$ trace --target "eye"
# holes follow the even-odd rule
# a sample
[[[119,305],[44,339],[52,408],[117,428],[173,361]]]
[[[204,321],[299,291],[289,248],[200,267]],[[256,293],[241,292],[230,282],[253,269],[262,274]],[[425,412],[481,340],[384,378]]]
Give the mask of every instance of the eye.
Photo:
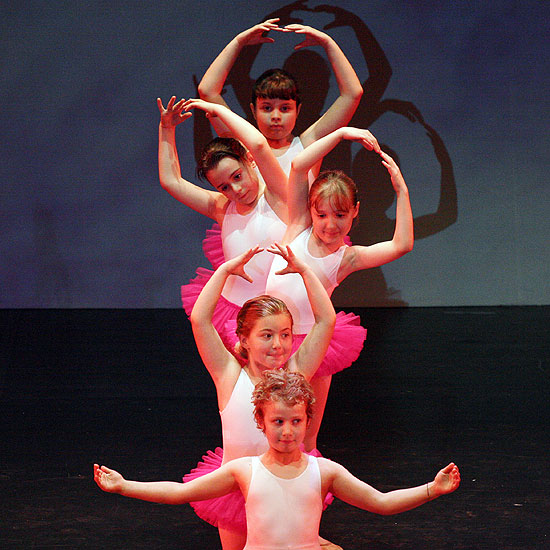
[[[302,420],[300,419],[294,419],[293,422],[294,425],[296,425],[300,424]]]
[[[220,188],[220,190],[223,194],[223,192],[227,192],[229,188],[229,186],[227,185],[222,185]]]

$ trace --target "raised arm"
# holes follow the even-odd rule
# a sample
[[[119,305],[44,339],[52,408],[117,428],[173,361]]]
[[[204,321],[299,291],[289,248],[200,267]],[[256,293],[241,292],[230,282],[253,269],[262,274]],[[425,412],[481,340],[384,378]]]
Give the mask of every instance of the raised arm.
[[[397,490],[385,493],[379,491],[350,474],[342,465],[323,460],[321,473],[328,472],[327,477],[331,480],[328,484],[329,491],[342,500],[354,506],[377,514],[388,515],[400,513],[414,508],[456,490],[460,483],[460,474],[457,466],[452,462],[437,473],[433,481],[416,487]]]
[[[200,213],[221,223],[223,212],[227,199],[220,193],[204,189],[188,181],[181,176],[181,172],[175,137],[176,126],[192,115],[183,111],[185,100],[175,102],[176,96],[172,96],[165,109],[161,99],[157,97],[157,103],[160,113],[158,161],[159,167],[159,178],[162,187],[175,198],[179,201]]]
[[[287,177],[274,155],[266,139],[257,128],[225,106],[215,103],[207,102],[200,99],[190,99],[185,102],[183,107],[185,111],[196,108],[204,111],[209,119],[219,118],[231,131],[232,136],[241,141],[251,154],[266,184],[266,198],[271,206],[282,219],[286,222],[287,184]]]
[[[127,480],[118,472],[107,467],[94,464],[94,480],[103,491],[150,502],[175,505],[182,504],[192,501],[203,500],[220,497],[234,490],[239,490],[238,477],[238,469],[229,463],[206,475],[186,483],[166,481],[152,482],[143,482]]]
[[[317,140],[340,127],[345,126],[351,119],[360,102],[363,91],[361,84],[353,68],[337,43],[327,34],[312,27],[298,24],[292,24],[284,27],[285,30],[305,35],[304,41],[295,46],[295,50],[318,45],[322,47],[325,51],[334,73],[340,93],[338,97],[322,117],[303,133],[300,138],[305,148]]]
[[[311,217],[308,202],[309,187],[308,176],[309,170],[343,140],[358,141],[367,149],[380,152],[380,147],[375,137],[367,130],[348,127],[342,127],[317,140],[302,151],[293,159],[289,176],[288,199],[288,212],[289,220],[287,232],[284,239],[285,243],[291,242],[300,232],[311,225]]]
[[[199,97],[204,100],[228,107],[222,96],[223,87],[228,76],[239,55],[244,47],[274,42],[273,38],[264,35],[271,30],[282,30],[277,26],[278,18],[273,18],[252,27],[240,33],[234,37],[216,58],[207,70],[198,86]],[[234,137],[232,131],[221,119],[211,118],[211,122],[214,129],[219,136]]]
[[[242,276],[245,280],[251,281],[244,268],[246,264],[253,256],[262,251],[258,246],[236,257],[227,261],[218,268],[206,284],[199,295],[191,313],[190,319],[195,340],[199,353],[215,384],[221,411],[227,401],[240,371],[240,365],[233,355],[227,350],[213,324],[213,317],[216,305],[219,300],[226,281],[230,275]]]
[[[387,169],[390,175],[392,184],[396,193],[396,217],[395,228],[392,240],[382,242],[369,246],[354,245],[347,250],[338,275],[340,281],[354,271],[375,267],[388,263],[411,251],[414,245],[414,224],[408,189],[400,170],[394,160],[386,152],[381,151],[382,163]]]
[[[287,262],[287,267],[280,271],[276,272],[276,276],[283,276],[288,273],[298,273],[303,279],[315,321],[313,326],[295,354],[290,359],[288,364],[290,369],[301,373],[309,380],[313,377],[324,357],[333,333],[336,316],[332,303],[325,289],[311,268],[294,255],[290,247],[275,243],[267,251],[282,256]]]

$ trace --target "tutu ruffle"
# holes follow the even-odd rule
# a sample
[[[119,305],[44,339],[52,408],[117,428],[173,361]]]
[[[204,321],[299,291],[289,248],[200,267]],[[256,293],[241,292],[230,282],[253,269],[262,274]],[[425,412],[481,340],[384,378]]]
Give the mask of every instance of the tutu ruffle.
[[[246,533],[246,516],[244,499],[240,491],[235,491],[218,498],[201,501],[194,501],[190,503],[197,515],[205,521],[214,526],[235,531]],[[188,482],[216,470],[221,466],[223,457],[223,449],[218,447],[213,451],[209,451],[202,457],[202,461],[198,463],[197,467],[183,477],[183,482]]]
[[[205,521],[214,526],[230,530],[246,533],[246,515],[244,498],[240,491],[235,491],[218,498],[201,501],[194,501],[190,503],[197,515]],[[216,470],[222,465],[223,455],[223,449],[217,447],[214,452],[209,450],[202,458],[202,461],[198,463],[197,467],[183,477],[184,483],[203,476]],[[329,492],[324,500],[323,511],[333,502],[334,496]],[[307,454],[317,457],[321,457],[321,454],[316,448]]]
[[[333,336],[324,358],[315,375],[316,376],[326,376],[334,374],[348,368],[358,358],[363,346],[368,331],[360,323],[360,317],[352,313],[337,312],[336,321]],[[235,332],[236,327],[236,323],[235,319],[230,319],[225,323],[223,340],[225,344],[229,349],[233,349],[237,340]],[[294,354],[305,338],[305,334],[294,334],[292,350]]]
[[[230,337],[225,332],[227,323],[231,320],[235,320],[240,309],[238,305],[231,303],[222,296],[220,296],[215,308],[212,321],[216,330],[220,335],[224,344],[230,352],[234,353],[234,346],[236,342],[236,336]],[[214,271],[204,268],[199,267],[196,272],[196,277],[190,280],[189,284],[181,286],[181,291],[182,305],[189,316],[199,295],[206,283],[212,276]],[[233,331],[236,326],[234,323]]]
[[[206,231],[206,236],[202,244],[203,251],[206,257],[210,262],[214,270],[218,268],[225,260],[222,244],[221,233],[221,228],[218,223],[214,223],[211,228]]]

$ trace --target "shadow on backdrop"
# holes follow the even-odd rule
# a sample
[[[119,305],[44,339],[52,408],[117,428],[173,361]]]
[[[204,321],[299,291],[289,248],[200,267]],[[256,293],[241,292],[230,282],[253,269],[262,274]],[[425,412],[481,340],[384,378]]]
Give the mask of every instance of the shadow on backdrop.
[[[415,240],[426,238],[443,230],[456,222],[458,215],[456,186],[451,158],[441,137],[424,119],[420,111],[412,102],[399,99],[382,99],[392,75],[392,69],[386,56],[376,39],[365,23],[355,14],[337,6],[323,5],[309,8],[306,0],[298,0],[267,15],[262,19],[280,18],[279,25],[284,26],[293,23],[307,24],[303,17],[298,17],[295,12],[325,13],[334,16],[334,20],[323,27],[325,31],[339,27],[350,28],[354,32],[368,70],[368,77],[362,84],[364,92],[360,104],[349,125],[367,129],[385,113],[394,113],[422,126],[431,142],[435,156],[440,166],[439,199],[437,211],[414,218]],[[392,238],[396,221],[385,214],[396,199],[388,172],[381,163],[378,156],[363,149],[354,154],[351,141],[344,141],[323,160],[323,169],[341,169],[353,178],[359,188],[360,214],[350,234],[353,243],[367,245]],[[294,134],[299,135],[321,117],[329,89],[331,70],[323,56],[311,50],[300,50],[291,54],[283,64],[283,68],[292,74],[299,83],[302,106]],[[384,307],[409,305],[400,297],[400,290],[388,287],[382,267],[354,272],[333,292],[333,301],[340,306],[361,306]],[[250,109],[251,90],[256,80],[251,77],[253,65],[263,45],[245,47],[227,77],[226,85],[231,87],[248,121],[255,125]],[[200,113],[194,116],[194,142],[196,159],[202,149],[214,136],[209,121]],[[398,152],[385,143],[382,147],[399,164]],[[194,76],[194,82],[197,87],[198,79]]]

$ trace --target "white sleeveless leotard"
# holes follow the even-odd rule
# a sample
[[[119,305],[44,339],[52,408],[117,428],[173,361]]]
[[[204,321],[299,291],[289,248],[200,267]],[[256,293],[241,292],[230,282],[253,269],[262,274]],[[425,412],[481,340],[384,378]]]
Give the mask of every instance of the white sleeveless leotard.
[[[275,273],[286,266],[286,262],[278,255],[273,261],[266,285],[266,293],[274,296],[283,300],[291,312],[293,319],[293,333],[298,334],[307,334],[314,323],[314,318],[302,277],[298,274],[275,275]],[[312,227],[309,227],[297,236],[290,245],[293,253],[311,267],[330,296],[338,283],[337,279],[338,271],[346,249],[347,245],[341,246],[337,251],[322,258],[312,256],[308,249],[309,240],[312,233]]]
[[[320,550],[319,539],[319,525],[322,511],[321,480],[319,465],[316,457],[308,456],[308,465],[300,475],[292,479],[279,478],[270,472],[261,462],[260,457],[254,456],[252,460],[252,474],[246,502],[246,511],[248,528],[246,550]]]
[[[254,386],[244,369],[241,369],[239,376],[227,405],[220,413],[222,425],[223,449],[223,464],[233,459],[248,456],[259,455],[267,451],[268,445],[265,435],[257,426],[253,416],[254,407],[251,400]]]
[[[249,214],[241,215],[237,213],[236,205],[233,201],[229,203],[222,223],[221,234],[224,256],[226,260],[234,258],[258,244],[265,249],[274,242],[282,240],[287,227],[271,208],[262,193],[254,208]],[[265,293],[267,278],[273,255],[265,250],[252,258],[244,268],[247,274],[253,279],[253,284],[238,276],[230,275],[223,289],[222,296],[231,303],[242,306],[245,301],[249,299]]]

